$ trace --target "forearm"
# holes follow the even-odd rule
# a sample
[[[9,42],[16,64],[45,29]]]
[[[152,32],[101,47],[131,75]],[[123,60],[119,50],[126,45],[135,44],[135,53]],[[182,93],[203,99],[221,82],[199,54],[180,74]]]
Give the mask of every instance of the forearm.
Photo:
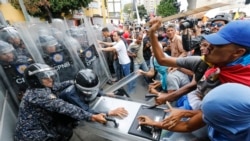
[[[128,56],[132,57],[136,57],[136,54],[134,53],[132,53],[128,51],[128,53],[127,51]]]
[[[146,51],[149,47],[150,49],[150,45],[145,45],[147,46],[143,47],[143,51]]]
[[[186,57],[187,56],[187,52],[184,50],[183,50],[179,57]]]
[[[72,80],[66,80],[68,81],[64,81],[60,83],[54,83],[53,88],[51,88],[55,91],[58,91],[63,89],[69,86],[74,84],[74,81]]]
[[[185,74],[190,75],[188,76],[193,76],[194,72],[193,74],[193,71],[183,68],[178,68],[178,70]]]
[[[114,51],[115,50],[114,47],[109,47],[105,48],[101,48],[102,51]]]
[[[113,46],[115,44],[112,42],[102,42],[104,41],[100,42],[100,44],[102,44],[106,46]]]
[[[155,33],[150,33],[150,39],[152,46],[153,51],[158,63],[161,65],[172,67],[177,67],[176,60],[175,58],[170,57],[166,57],[163,52],[162,48],[161,48],[157,38],[155,35]]]
[[[171,93],[170,93],[175,100],[176,100],[182,96],[185,95],[190,92],[196,89],[196,84],[192,83],[191,83],[184,85],[184,86],[177,90]]]
[[[172,128],[170,128],[166,126],[162,126],[162,128],[170,131],[177,132],[191,132],[201,128],[202,127],[206,125],[203,121],[202,116],[202,112],[198,110],[196,111],[187,111],[186,114],[191,118],[185,121],[181,121],[176,124],[178,125],[176,125]]]
[[[154,75],[154,71],[151,70],[147,72],[143,71],[142,70],[142,75],[146,76],[147,77],[153,77]]]

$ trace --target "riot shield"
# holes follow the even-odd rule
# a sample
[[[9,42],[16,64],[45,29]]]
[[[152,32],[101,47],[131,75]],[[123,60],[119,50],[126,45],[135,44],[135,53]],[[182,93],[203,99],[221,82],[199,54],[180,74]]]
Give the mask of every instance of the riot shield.
[[[81,45],[81,49],[84,50],[88,48],[89,47],[89,43],[86,30],[85,31],[84,27],[71,27],[66,31],[67,35],[68,35],[72,37],[77,40],[80,44]]]
[[[24,71],[27,67],[29,64],[33,63],[32,57],[31,59],[30,56],[22,55],[17,53],[17,49],[12,46],[14,45],[9,44],[9,43],[2,40],[0,40],[0,66],[1,70],[0,74],[6,87],[9,91],[11,95],[11,96],[18,104],[18,98],[20,101],[28,86],[25,82],[24,75]]]
[[[78,60],[79,58],[76,53],[76,49],[75,49],[77,45],[72,43],[69,37],[67,37],[65,33],[64,34],[62,29],[60,34],[58,33],[60,29],[55,29],[56,27],[52,27],[54,26],[47,23],[38,22],[40,23],[33,23],[25,22],[27,23],[23,23],[15,24],[15,26],[20,32],[24,40],[24,42],[28,44],[27,49],[28,47],[31,52],[32,56],[33,56],[35,61],[41,63],[45,63],[52,67],[53,67],[57,70],[60,77],[60,81],[73,80],[76,74],[80,69],[84,68],[84,65]],[[57,27],[61,27],[62,28],[63,25],[58,25]],[[65,35],[63,36],[55,36],[57,35]],[[66,30],[66,26],[64,29]]]
[[[131,82],[140,76],[138,73],[134,72],[131,73],[117,82],[118,83],[115,83],[109,87],[106,88],[102,91],[105,93],[110,93],[114,92],[119,89],[123,87],[129,83],[130,82]]]
[[[25,44],[24,43],[20,36],[18,32],[14,27],[9,26],[4,28],[0,31],[0,39],[4,40],[3,41],[7,42],[12,45],[15,49],[17,54],[22,56],[22,55],[31,57],[31,56],[28,51]]]
[[[92,26],[93,30],[93,33],[95,33],[95,35],[98,40],[102,40],[102,30],[101,32],[102,28],[101,26]]]
[[[101,31],[98,31],[98,32],[92,28],[87,19],[84,19],[84,22],[85,21],[83,25],[76,27],[70,27],[68,31],[67,30],[68,35],[69,35],[78,41],[81,46],[81,47],[77,49],[78,55],[85,66],[87,68],[93,69],[94,71],[98,76],[100,80],[101,86],[103,86],[107,81],[111,79],[111,75],[108,68],[105,58],[101,50],[97,49],[99,48],[99,44],[97,42],[97,33],[100,37],[101,35]]]
[[[116,30],[118,28],[116,27],[112,24],[108,23],[106,27],[108,28],[110,32]]]

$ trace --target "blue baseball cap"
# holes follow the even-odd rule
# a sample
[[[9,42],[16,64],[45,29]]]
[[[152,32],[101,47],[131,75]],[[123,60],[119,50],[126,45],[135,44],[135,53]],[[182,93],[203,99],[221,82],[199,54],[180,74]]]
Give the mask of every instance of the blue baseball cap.
[[[246,47],[250,47],[250,27],[250,20],[236,20],[238,21],[233,21],[224,26],[223,28],[216,33],[210,34],[211,35],[206,35],[202,36],[211,44],[216,45],[223,45],[232,43],[240,45]]]

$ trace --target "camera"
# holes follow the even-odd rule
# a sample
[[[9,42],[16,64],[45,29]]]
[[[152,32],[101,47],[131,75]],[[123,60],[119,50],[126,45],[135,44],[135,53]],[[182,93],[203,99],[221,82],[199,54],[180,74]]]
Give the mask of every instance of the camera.
[[[201,28],[201,34],[203,35],[207,35],[211,33],[210,29],[205,26],[206,25],[202,25]]]
[[[187,19],[184,21],[180,23],[180,28],[181,30],[185,30],[187,28],[192,28],[196,25],[198,24],[198,20],[196,19],[190,18],[188,19]]]
[[[188,35],[182,35],[182,42],[183,46],[186,51],[190,51],[194,49],[198,49],[197,48],[199,49],[200,42],[201,42],[203,38],[201,37],[203,36],[197,36],[193,38]]]

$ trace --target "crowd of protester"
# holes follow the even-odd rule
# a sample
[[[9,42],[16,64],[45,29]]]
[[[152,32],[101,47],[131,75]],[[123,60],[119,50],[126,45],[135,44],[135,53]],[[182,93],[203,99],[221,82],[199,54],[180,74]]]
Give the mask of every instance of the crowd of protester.
[[[249,92],[249,59],[248,61],[250,43],[248,39],[250,35],[250,29],[246,26],[250,24],[249,20],[233,20],[231,15],[227,13],[218,13],[216,16],[205,23],[198,19],[183,19],[172,22],[164,23],[158,17],[151,19],[149,23],[150,27],[139,26],[124,25],[125,29],[133,28],[128,32],[121,34],[121,38],[124,38],[126,43],[128,43],[127,53],[131,58],[131,63],[135,65],[132,70],[147,77],[148,87],[149,92],[156,95],[155,101],[156,105],[160,105],[170,101],[176,108],[170,108],[170,116],[162,121],[154,121],[148,117],[142,115],[138,117],[139,123],[143,125],[148,125],[176,132],[191,132],[201,128],[207,124],[208,135],[210,139],[215,141],[226,140],[242,140],[246,141],[249,140],[249,131],[250,127],[248,121],[250,116],[249,111],[249,102],[243,99],[250,97],[247,93]],[[135,43],[132,42],[138,43],[138,37],[143,37],[141,47],[143,51],[143,57],[149,69],[148,71],[143,67],[139,68],[134,64],[138,64],[135,60],[137,56],[142,56],[136,50],[131,54],[131,49]],[[239,115],[244,115],[242,121]],[[157,80],[157,75],[160,75]]]
[[[231,15],[227,13],[218,13],[215,17],[206,22],[199,19],[177,19],[163,24],[160,17],[154,17],[149,21],[149,26],[129,23],[121,25],[111,30],[107,27],[103,27],[102,32],[103,40],[97,41],[108,65],[108,69],[112,74],[113,78],[109,84],[116,83],[133,72],[142,75],[147,86],[148,92],[155,95],[155,104],[160,105],[170,101],[175,108],[169,107],[170,116],[161,121],[154,121],[143,114],[138,117],[139,124],[152,126],[176,132],[191,132],[207,125],[208,135],[211,140],[217,141],[226,140],[231,141],[240,140],[249,141],[250,135],[249,91],[250,81],[249,61],[250,33],[250,20],[239,20],[233,21]],[[104,124],[108,115],[124,117],[130,112],[122,107],[106,112],[95,112],[90,110],[88,104],[99,95],[103,95],[100,90],[99,79],[91,70],[81,70],[73,59],[66,42],[56,38],[53,34],[41,33],[36,40],[38,48],[46,64],[34,64],[35,60],[28,51],[24,43],[14,28],[5,27],[0,33],[0,69],[2,77],[7,87],[13,87],[11,93],[17,96],[21,103],[16,131],[15,140],[49,139],[60,140],[68,140],[72,136],[73,124],[79,120],[96,121]],[[70,132],[62,132],[55,128],[56,136],[50,137],[47,133],[47,127],[58,128],[50,125],[55,121],[55,113],[62,114],[74,119],[71,123]],[[131,95],[141,93],[136,91],[137,84],[135,79],[128,83],[127,93]],[[89,45],[83,44],[75,55],[82,55],[80,51],[86,49]],[[59,73],[60,83],[56,83],[56,77]],[[36,121],[36,116],[45,121]],[[38,127],[38,131],[32,130],[34,126]],[[65,133],[70,133],[65,137],[61,136]],[[77,80],[77,76],[83,78]],[[87,82],[89,86],[84,86]],[[30,113],[34,114],[29,117]]]

